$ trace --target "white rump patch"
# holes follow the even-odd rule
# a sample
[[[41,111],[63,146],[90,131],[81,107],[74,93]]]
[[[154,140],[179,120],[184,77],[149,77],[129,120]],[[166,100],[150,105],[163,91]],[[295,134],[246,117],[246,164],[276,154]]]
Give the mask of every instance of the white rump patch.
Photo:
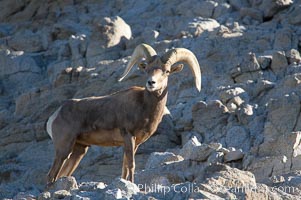
[[[46,125],[47,131],[47,132],[51,138],[51,140],[53,135],[52,132],[52,126],[53,122],[56,118],[58,114],[61,109],[61,107],[59,107],[49,118],[47,122],[47,127]]]
[[[171,114],[168,108],[167,107],[167,106],[164,107],[164,111],[163,115],[171,115]]]

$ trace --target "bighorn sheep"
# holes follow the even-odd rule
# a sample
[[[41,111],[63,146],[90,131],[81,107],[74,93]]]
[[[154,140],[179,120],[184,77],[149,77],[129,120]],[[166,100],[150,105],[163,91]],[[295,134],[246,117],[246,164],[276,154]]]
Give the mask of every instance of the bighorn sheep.
[[[62,176],[70,176],[77,167],[80,161],[87,152],[89,145],[112,146],[124,146],[123,164],[122,171],[122,178],[128,179],[134,183],[134,177],[135,163],[134,156],[139,145],[146,141],[156,130],[162,118],[166,108],[168,76],[172,73],[183,70],[183,64],[174,65],[179,62],[187,63],[193,73],[197,90],[200,91],[201,87],[201,71],[197,60],[194,54],[189,50],[182,48],[178,48],[170,50],[160,57],[152,47],[146,44],[141,44],[136,47],[120,81],[127,76],[134,64],[139,63],[139,67],[145,71],[147,76],[146,83],[146,88],[142,87],[133,87],[107,96],[95,97],[91,97],[80,99],[72,99],[65,102],[47,121],[47,131],[53,141],[55,150],[55,158],[47,178],[48,184],[52,183]],[[141,62],[142,57],[146,60]]]

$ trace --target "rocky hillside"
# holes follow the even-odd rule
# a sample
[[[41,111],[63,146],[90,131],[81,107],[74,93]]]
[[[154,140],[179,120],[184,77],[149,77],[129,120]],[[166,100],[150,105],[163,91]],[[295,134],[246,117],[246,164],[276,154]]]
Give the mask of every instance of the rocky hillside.
[[[301,0],[163,0],[141,1],[129,0],[103,1],[91,0],[87,1],[69,0],[46,1],[32,0],[2,0],[0,4],[0,192],[0,198],[31,199],[127,199],[186,199],[191,198],[224,199],[300,199],[301,191],[301,33]],[[183,47],[191,50],[198,58],[202,72],[202,89],[199,94],[194,87],[191,72],[187,68],[170,78],[168,107],[172,115],[165,116],[156,134],[139,148],[137,158],[136,185],[117,178],[121,175],[122,148],[110,148],[92,147],[72,177],[60,179],[49,191],[44,191],[46,176],[54,157],[53,145],[44,128],[46,119],[67,99],[108,94],[135,85],[144,86],[143,74],[135,69],[123,83],[118,81],[135,47],[142,42],[151,44],[160,54],[174,47]]]

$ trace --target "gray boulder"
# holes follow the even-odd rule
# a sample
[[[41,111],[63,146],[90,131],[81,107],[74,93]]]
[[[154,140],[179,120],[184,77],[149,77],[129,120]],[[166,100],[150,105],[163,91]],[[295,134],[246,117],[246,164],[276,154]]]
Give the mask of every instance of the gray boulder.
[[[4,92],[11,93],[15,93],[22,92],[29,89],[34,87],[34,85],[39,83],[42,79],[42,71],[35,61],[32,57],[27,55],[22,51],[12,51],[6,50],[8,51],[0,51],[0,66],[1,64],[0,73],[0,77],[2,81],[3,87]]]
[[[232,150],[234,151],[230,151],[226,153],[225,152],[224,160],[225,162],[229,162],[238,160],[243,159],[244,155],[245,154],[241,151],[243,150]]]
[[[73,190],[78,189],[78,185],[76,179],[74,177],[70,176],[66,177],[64,177],[60,178],[52,185],[48,188],[48,190],[55,191],[61,191],[61,190],[65,191],[69,191]],[[66,192],[61,192],[64,193]]]
[[[120,178],[116,178],[110,185],[108,185],[106,193],[107,194],[111,193],[109,192],[110,190],[112,195],[116,194],[115,195],[116,199],[119,199],[120,197],[120,193],[121,193],[121,197],[128,199],[140,192],[140,191],[137,185],[129,181]],[[119,192],[120,189],[121,192]]]
[[[253,6],[255,6],[259,8],[264,14],[264,17],[268,18],[272,17],[276,14],[282,10],[283,10],[290,6],[293,2],[292,0],[281,0],[277,1],[269,0],[264,0],[266,1],[262,1],[256,2],[258,1],[253,1]]]
[[[39,52],[45,50],[47,47],[45,41],[43,44],[43,34],[46,34],[42,32],[38,32],[34,33],[33,32],[29,30],[26,30],[22,32],[18,32],[14,35],[7,41],[9,47],[17,51],[35,52]]]
[[[226,126],[229,115],[227,107],[223,105],[221,101],[217,100],[213,101],[209,101],[208,103],[202,102],[200,102],[196,103],[192,109],[192,113],[194,129],[197,132],[201,134],[204,139],[205,143],[213,141],[221,137],[223,132],[223,128]]]
[[[145,169],[156,168],[163,164],[167,162],[169,163],[171,162],[175,162],[182,161],[183,159],[182,157],[173,153],[169,152],[161,152],[163,153],[157,152],[153,152],[149,157],[145,165]]]
[[[124,40],[129,40],[132,36],[131,28],[120,16],[112,17],[98,18],[94,19],[93,24],[93,31],[91,37],[92,42],[88,43],[86,55],[88,59],[86,65],[91,66],[90,58],[97,57],[98,60],[111,59],[115,59],[119,58],[119,53],[115,52],[121,49]]]
[[[208,144],[202,144],[198,141],[196,137],[194,137],[186,143],[180,151],[179,153],[184,159],[188,159],[196,161],[202,162],[206,161],[211,154],[215,151],[218,151],[221,147],[221,145],[219,144],[212,144],[206,145]]]

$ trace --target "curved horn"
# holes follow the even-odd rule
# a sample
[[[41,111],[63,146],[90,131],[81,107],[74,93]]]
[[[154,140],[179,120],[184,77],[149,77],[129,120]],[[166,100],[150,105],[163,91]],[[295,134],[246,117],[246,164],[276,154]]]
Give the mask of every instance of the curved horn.
[[[121,81],[125,78],[132,68],[134,64],[136,64],[141,58],[145,58],[148,63],[151,60],[152,56],[157,55],[156,51],[149,45],[145,44],[139,44],[135,49],[127,66],[122,76],[119,80],[120,81]]]
[[[162,62],[171,66],[176,63],[179,62],[183,62],[187,64],[190,68],[194,76],[195,82],[196,87],[199,92],[201,89],[201,72],[199,64],[196,57],[195,56],[190,50],[183,48],[175,48],[177,49],[172,49],[165,53],[162,57]]]

